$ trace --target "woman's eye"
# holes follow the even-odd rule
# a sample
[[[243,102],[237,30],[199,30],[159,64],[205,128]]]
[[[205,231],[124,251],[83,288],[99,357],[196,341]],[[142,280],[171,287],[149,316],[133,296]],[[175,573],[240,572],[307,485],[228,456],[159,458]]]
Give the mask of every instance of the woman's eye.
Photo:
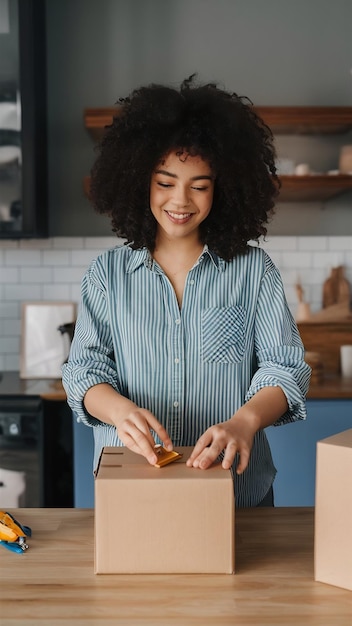
[[[193,186],[192,189],[198,191],[205,191],[209,188],[207,187],[199,187]]]
[[[168,188],[172,187],[172,185],[168,183],[160,182],[160,181],[156,184],[159,184],[157,185],[163,188]]]

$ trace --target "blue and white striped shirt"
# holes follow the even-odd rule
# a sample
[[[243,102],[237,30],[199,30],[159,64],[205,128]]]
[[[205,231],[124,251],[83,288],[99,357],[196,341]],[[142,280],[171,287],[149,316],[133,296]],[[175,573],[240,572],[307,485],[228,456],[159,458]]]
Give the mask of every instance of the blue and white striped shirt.
[[[105,252],[92,262],[82,281],[82,297],[68,364],[63,366],[63,382],[71,409],[85,423],[94,427],[95,450],[94,468],[104,445],[122,445],[114,426],[108,425],[87,414],[83,404],[84,395],[91,386],[105,382],[141,407],[149,409],[166,428],[175,446],[192,445],[209,426],[227,420],[260,389],[267,386],[280,386],[285,393],[289,408],[277,424],[306,418],[305,395],[308,389],[310,369],[304,361],[304,350],[296,325],[288,308],[279,271],[261,248],[250,247],[248,255],[226,262],[206,248],[187,276],[181,311],[171,283],[146,249],[136,251],[125,245]],[[248,469],[239,477],[234,471],[236,506],[254,506],[262,500],[272,484],[276,472],[264,431],[259,431],[255,437]]]

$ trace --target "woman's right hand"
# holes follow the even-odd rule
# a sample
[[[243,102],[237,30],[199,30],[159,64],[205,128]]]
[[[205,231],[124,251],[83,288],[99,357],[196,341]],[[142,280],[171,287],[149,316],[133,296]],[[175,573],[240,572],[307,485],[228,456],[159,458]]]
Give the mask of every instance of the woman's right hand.
[[[131,402],[130,410],[123,415],[114,420],[120,440],[132,451],[145,457],[151,465],[155,465],[157,461],[157,457],[154,449],[155,443],[151,430],[152,429],[160,439],[167,450],[172,450],[173,446],[172,442],[167,432],[152,413],[146,409],[141,408]]]
[[[173,446],[172,442],[166,430],[149,410],[139,407],[133,402],[120,394],[110,385],[106,383],[103,383],[92,386],[85,394],[84,403],[86,410],[97,419],[107,424],[115,425],[118,435],[123,444],[131,450],[145,457],[151,465],[155,465],[158,459],[155,450],[155,442],[151,430],[158,436],[167,450],[172,450]]]

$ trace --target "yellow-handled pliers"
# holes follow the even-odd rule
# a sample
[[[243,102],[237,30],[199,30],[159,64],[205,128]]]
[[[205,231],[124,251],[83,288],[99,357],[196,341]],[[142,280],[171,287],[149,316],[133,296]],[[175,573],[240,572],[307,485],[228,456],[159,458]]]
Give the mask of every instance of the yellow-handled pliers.
[[[21,524],[8,512],[0,511],[0,545],[2,545],[8,549],[15,552],[22,553],[28,548],[26,541],[27,537],[30,537],[32,533],[30,528]]]

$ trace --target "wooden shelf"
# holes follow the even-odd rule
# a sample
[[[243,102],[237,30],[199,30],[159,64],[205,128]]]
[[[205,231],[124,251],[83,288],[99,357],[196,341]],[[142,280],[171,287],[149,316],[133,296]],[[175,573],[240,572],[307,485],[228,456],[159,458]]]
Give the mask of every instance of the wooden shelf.
[[[102,137],[104,130],[106,126],[111,124],[113,116],[118,112],[118,107],[98,108],[89,108],[84,110],[84,120],[85,126],[88,131],[91,135],[94,140],[98,140]]]
[[[275,107],[269,106],[264,106],[260,107],[254,107],[256,112],[262,117],[265,122],[272,130],[274,134],[336,134],[349,132],[352,128],[352,107],[299,106],[294,107],[288,106]],[[111,123],[113,115],[118,111],[118,106],[113,107],[101,108],[87,108],[84,112],[84,118],[85,126],[95,140],[101,137],[105,127]]]
[[[296,175],[286,176],[280,176],[282,185],[278,199],[278,202],[301,202],[326,201],[340,194],[352,189],[352,175],[338,174],[340,175],[316,175],[300,176]]]
[[[274,134],[337,134],[349,132],[352,128],[352,107],[347,107],[335,106],[331,107],[317,106],[284,106],[278,107],[265,106],[254,108],[258,114],[272,130]]]
[[[298,106],[282,106],[276,107],[265,106],[254,108],[275,134],[333,134],[346,133],[352,130],[352,107]],[[305,202],[325,201],[352,189],[352,176],[342,174],[334,175],[325,175],[296,176],[280,176],[282,186],[278,202]],[[116,106],[101,108],[87,108],[84,112],[84,119],[85,127],[96,142],[102,137],[105,127],[111,124],[113,116],[120,109]],[[85,177],[84,185],[85,194],[89,194],[89,177]]]

